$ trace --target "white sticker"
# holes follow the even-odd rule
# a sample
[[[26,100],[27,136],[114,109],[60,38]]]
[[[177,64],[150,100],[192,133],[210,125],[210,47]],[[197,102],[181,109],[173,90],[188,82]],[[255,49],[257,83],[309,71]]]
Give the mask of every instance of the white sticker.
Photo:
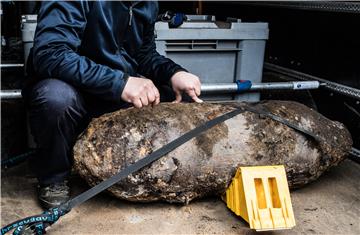
[[[319,88],[320,83],[317,81],[301,81],[299,82],[293,82],[293,88],[294,90],[311,89],[315,89]]]

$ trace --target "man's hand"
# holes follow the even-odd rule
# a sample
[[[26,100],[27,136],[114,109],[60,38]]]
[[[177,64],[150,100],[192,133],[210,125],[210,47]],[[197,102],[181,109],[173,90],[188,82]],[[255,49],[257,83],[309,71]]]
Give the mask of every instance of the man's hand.
[[[200,96],[201,90],[200,91],[201,85],[200,81],[198,77],[190,73],[182,71],[180,71],[176,73],[171,77],[171,84],[176,96],[176,100],[173,102],[177,103],[181,102],[182,98],[182,92],[184,92],[188,94],[194,101],[199,103],[203,102],[202,100],[197,97]]]
[[[137,77],[129,77],[121,95],[121,99],[129,103],[131,103],[137,108],[142,108],[140,107],[151,105],[155,105],[159,104],[160,100],[160,95],[158,90],[155,86],[151,80],[143,78]]]

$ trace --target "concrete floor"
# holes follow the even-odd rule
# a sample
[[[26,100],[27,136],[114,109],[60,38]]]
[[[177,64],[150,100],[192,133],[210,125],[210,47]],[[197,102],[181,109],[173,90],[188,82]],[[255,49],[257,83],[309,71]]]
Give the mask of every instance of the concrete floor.
[[[90,201],[74,209],[49,229],[47,234],[165,234],[252,234],[253,232],[242,219],[238,218],[227,209],[224,203],[217,198],[210,198],[196,201],[186,206],[173,205],[165,203],[153,203],[149,204],[131,203],[119,200],[103,193]],[[268,232],[271,234],[360,234],[360,165],[347,160],[340,165],[330,170],[316,182],[302,189],[294,191],[291,194],[297,226],[292,230]],[[13,221],[42,211],[37,203],[35,191],[36,181],[28,172],[25,164],[2,171],[1,212],[1,224],[4,225]],[[77,177],[73,177],[72,182],[74,190],[73,194],[76,195],[87,188],[86,184]]]

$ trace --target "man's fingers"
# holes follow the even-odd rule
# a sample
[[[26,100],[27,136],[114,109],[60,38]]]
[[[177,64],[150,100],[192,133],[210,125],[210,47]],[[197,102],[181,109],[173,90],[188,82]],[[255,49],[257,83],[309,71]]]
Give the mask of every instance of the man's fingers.
[[[177,91],[175,91],[176,98],[174,102],[173,100],[173,103],[180,103],[182,99],[182,97],[181,92]]]
[[[203,101],[197,97],[197,96],[194,89],[190,89],[192,90],[187,90],[187,94],[196,102],[198,103],[202,103]]]
[[[160,103],[160,95],[158,89],[155,87],[153,87],[153,91],[155,95],[155,100],[153,104],[156,105]]]
[[[160,102],[160,96],[156,96],[156,101],[155,99],[154,105],[158,105]]]
[[[148,101],[151,105],[155,100],[156,99],[155,94],[153,90],[151,90],[147,92],[147,95]]]
[[[201,85],[199,83],[196,87],[195,85],[195,92],[197,96],[200,96],[201,92],[201,88],[200,90]]]
[[[140,99],[136,99],[132,102],[133,104],[136,108],[142,108],[142,103]]]
[[[143,106],[147,106],[149,104],[148,99],[146,94],[140,97],[140,98],[142,105]]]
[[[157,104],[158,104],[157,101],[158,99],[156,93],[156,89],[150,89],[152,90],[148,91],[147,95],[149,103],[149,105],[153,106]]]

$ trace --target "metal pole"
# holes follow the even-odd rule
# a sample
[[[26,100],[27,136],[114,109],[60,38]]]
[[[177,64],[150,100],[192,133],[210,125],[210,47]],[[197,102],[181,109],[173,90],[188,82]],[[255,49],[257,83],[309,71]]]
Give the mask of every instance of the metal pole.
[[[0,64],[0,68],[19,68],[24,67],[24,64]]]
[[[253,83],[250,88],[249,90],[252,91],[275,90],[299,90],[314,89],[318,89],[320,85],[321,84],[317,81],[303,81],[299,82],[283,82],[261,83]],[[238,87],[236,83],[223,83],[207,84],[205,83],[201,85],[201,93],[204,94],[216,94],[223,93],[221,94],[234,93],[238,93]]]
[[[201,93],[204,94],[210,94],[229,93],[235,93],[237,90],[237,84],[233,83],[225,83],[211,84],[207,84],[205,83],[201,85]]]
[[[319,88],[320,84],[318,81],[302,81],[300,82],[284,82],[262,83],[253,83],[249,91],[275,90],[298,90],[311,89],[315,89]],[[222,83],[206,84],[206,83],[201,85],[201,90],[202,94],[219,94],[238,93],[238,87],[236,83]],[[21,98],[21,90],[2,90],[0,94],[2,99],[16,99]]]
[[[22,90],[1,90],[0,94],[0,98],[3,99],[7,100],[10,99],[18,99],[22,98],[21,91]]]

